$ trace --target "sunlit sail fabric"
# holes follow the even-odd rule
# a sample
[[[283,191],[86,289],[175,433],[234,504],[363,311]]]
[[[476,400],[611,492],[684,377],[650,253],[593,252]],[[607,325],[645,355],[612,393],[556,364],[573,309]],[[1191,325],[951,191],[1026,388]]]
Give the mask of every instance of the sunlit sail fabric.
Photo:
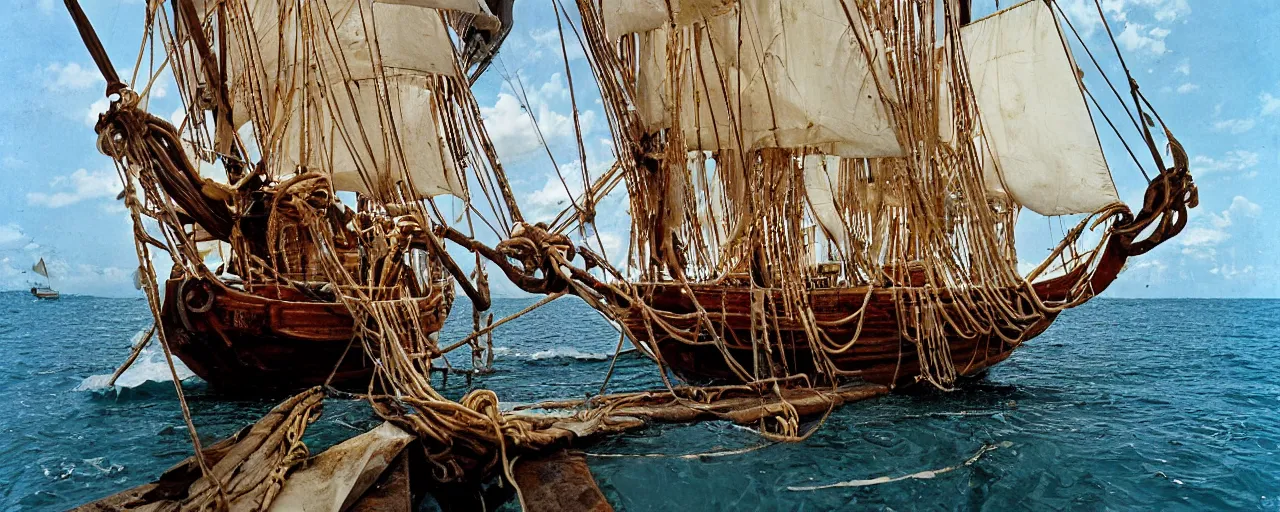
[[[967,26],[961,30],[969,76],[980,112],[981,130],[985,137],[979,138],[988,188],[1005,191],[1020,204],[1044,216],[1094,212],[1118,200],[1118,195],[1103,153],[1071,58],[1052,11],[1043,1],[1029,1]]]
[[[615,39],[625,34],[646,32],[661,27],[670,20],[674,20],[677,25],[689,25],[703,19],[726,13],[736,4],[738,0],[604,0],[601,5],[607,33]]]
[[[632,32],[639,33],[639,65],[635,106],[643,122],[652,130],[673,127],[670,83],[680,95],[680,126],[687,148],[696,149],[814,148],[826,154],[854,158],[904,156],[874,79],[888,74],[869,65],[839,0],[794,0],[789,2],[705,0],[673,1],[675,32],[665,27],[669,14],[665,0],[605,3],[605,23],[613,37]],[[669,77],[668,56],[674,56],[679,76]]]
[[[286,125],[281,156],[292,165],[304,164],[311,169],[330,169],[334,189],[363,193],[369,197],[392,198],[395,190],[409,190],[411,196],[428,197],[443,194],[464,195],[454,164],[454,156],[441,139],[434,94],[422,77],[402,76],[386,80],[386,104],[381,100],[376,80],[349,81],[344,87],[333,86],[326,94],[341,94],[342,98],[331,103],[309,103],[307,109],[312,115],[303,123],[301,109],[295,110],[296,119]],[[311,147],[303,148],[299,146],[304,125]],[[388,137],[383,125],[393,127],[398,137]],[[385,118],[385,112],[390,112],[390,119]]]
[[[466,197],[454,164],[454,156],[441,141],[441,117],[430,82],[435,76],[460,77],[453,45],[440,8],[492,17],[476,0],[406,0],[394,1],[338,0],[298,4],[282,0],[245,1],[238,17],[247,16],[254,43],[243,37],[233,37],[228,57],[228,81],[233,100],[233,121],[237,127],[256,119],[255,129],[266,136],[264,155],[273,154],[283,173],[304,165],[309,171],[331,173],[334,189],[358,192],[387,201],[397,200],[396,190],[404,190],[413,199],[445,194]],[[299,25],[308,19],[311,37],[299,39]],[[257,117],[250,110],[253,98],[260,98],[263,110]],[[255,55],[252,66],[245,65],[245,55]]]

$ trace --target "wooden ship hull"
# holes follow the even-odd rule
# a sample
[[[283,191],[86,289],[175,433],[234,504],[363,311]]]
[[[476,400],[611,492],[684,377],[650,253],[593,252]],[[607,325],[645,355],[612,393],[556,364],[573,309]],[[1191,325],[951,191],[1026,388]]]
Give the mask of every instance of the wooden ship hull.
[[[905,385],[915,383],[921,371],[915,346],[902,335],[892,289],[874,291],[861,322],[857,321],[867,288],[815,289],[810,295],[814,316],[825,334],[838,344],[849,343],[860,329],[856,342],[845,352],[829,356],[844,378],[886,385]],[[624,322],[640,341],[659,352],[662,362],[681,378],[692,383],[725,383],[737,380],[718,347],[707,337],[703,343],[688,343],[657,329],[650,335],[638,310],[628,310]],[[701,304],[725,304],[723,311],[707,311],[712,323],[720,331],[730,354],[743,368],[753,368],[751,291],[744,287],[725,287],[713,285],[690,285],[695,297]],[[973,376],[1008,358],[1017,346],[1047,329],[1057,315],[1051,314],[1017,334],[1019,342],[1011,343],[993,334],[965,338],[948,331],[949,350],[959,376]],[[791,375],[804,374],[815,377],[819,374],[804,329],[794,318],[770,317],[770,340],[781,340],[786,359],[774,363]],[[650,307],[677,315],[696,313],[696,309],[679,285],[638,285],[644,295],[651,294]],[[697,330],[696,317],[686,322],[672,322],[672,327],[692,332]],[[781,302],[781,293],[773,289],[772,300]]]
[[[269,287],[246,293],[220,281],[177,278],[166,281],[161,325],[173,351],[196,375],[223,391],[252,390],[293,390],[327,383],[342,389],[365,390],[373,373],[374,363],[355,336],[355,320],[342,302],[318,302],[289,287]],[[426,297],[413,298],[423,330],[431,334],[439,331],[450,311],[452,300],[452,287],[437,284]]]
[[[896,304],[903,288],[877,288],[868,300],[867,286],[810,289],[810,305],[819,328],[835,344],[844,345],[856,340],[846,351],[829,355],[838,375],[833,379],[822,378],[803,327],[796,319],[770,314],[767,319],[771,340],[780,340],[786,361],[773,361],[783,375],[807,374],[815,383],[838,384],[860,381],[893,387],[913,385],[923,379],[916,346],[904,335]],[[633,335],[678,376],[693,383],[731,383],[739,381],[710,335],[700,330],[696,306],[683,285],[675,283],[641,283],[634,286],[647,307],[665,313],[666,328],[649,326],[641,305],[618,309],[621,321]],[[687,286],[694,298],[703,307],[731,357],[743,368],[752,369],[756,358],[752,343],[752,324],[760,321],[752,315],[752,290],[747,286],[700,283]],[[1006,332],[963,336],[948,327],[946,341],[958,377],[975,377],[1008,358],[1021,344],[1043,333],[1058,316],[1052,311],[1025,325],[1006,326]],[[1117,239],[1108,245],[1087,283],[1090,297],[1100,293],[1116,278],[1128,257],[1125,243]],[[1085,277],[1086,267],[1078,267],[1071,272],[1032,285],[1039,299],[1048,302],[1064,301],[1072,295],[1071,288]],[[757,289],[757,293],[773,295],[764,302],[783,303],[781,291]],[[698,334],[696,343],[668,334],[672,331]],[[962,314],[951,300],[942,300],[949,313]],[[1016,295],[1013,290],[1005,291],[1010,298]]]

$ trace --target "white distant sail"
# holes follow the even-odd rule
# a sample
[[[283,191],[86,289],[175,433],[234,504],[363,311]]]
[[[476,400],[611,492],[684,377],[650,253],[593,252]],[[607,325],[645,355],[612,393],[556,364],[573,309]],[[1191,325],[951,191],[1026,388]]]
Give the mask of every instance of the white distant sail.
[[[33,271],[38,274],[47,278],[49,277],[46,265],[42,257],[32,268]]]

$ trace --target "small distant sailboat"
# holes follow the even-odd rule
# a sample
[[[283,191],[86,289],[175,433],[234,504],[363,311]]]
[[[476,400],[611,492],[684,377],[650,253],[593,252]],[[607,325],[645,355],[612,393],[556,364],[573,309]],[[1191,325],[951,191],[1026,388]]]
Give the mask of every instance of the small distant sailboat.
[[[31,290],[32,295],[39,299],[55,300],[60,298],[59,292],[53,289],[46,265],[42,257],[32,268],[34,272],[46,278],[46,284],[42,287],[32,287]]]

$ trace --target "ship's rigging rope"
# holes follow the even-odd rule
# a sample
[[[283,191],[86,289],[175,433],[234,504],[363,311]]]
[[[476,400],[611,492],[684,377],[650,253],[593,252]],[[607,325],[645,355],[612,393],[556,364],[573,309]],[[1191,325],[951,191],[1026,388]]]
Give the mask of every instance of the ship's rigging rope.
[[[968,97],[964,66],[950,65],[951,77],[933,74],[932,8],[891,2],[843,4],[851,26],[867,26],[870,33],[890,35],[892,83],[876,80],[898,125],[904,146],[929,148],[906,159],[841,163],[840,180],[869,180],[886,187],[877,199],[896,198],[899,204],[887,208],[856,194],[842,198],[841,208],[849,240],[870,241],[869,246],[836,248],[847,257],[846,279],[865,281],[867,298],[880,289],[893,292],[903,339],[915,347],[924,380],[948,388],[957,373],[945,340],[993,336],[997,342],[1016,346],[1029,328],[1094,295],[1092,269],[1114,234],[1120,234],[1133,255],[1177,232],[1186,217],[1173,203],[1194,204],[1194,188],[1185,174],[1185,155],[1163,173],[1174,183],[1176,201],[1146,201],[1144,215],[1161,217],[1161,235],[1135,244],[1131,238],[1151,221],[1134,222],[1124,206],[1110,205],[1081,220],[1035,271],[1024,278],[1018,272],[1012,233],[1017,205],[987,206],[1000,202],[985,195],[975,147],[940,145],[929,121],[935,117],[930,97],[937,80],[951,81],[961,97]],[[815,277],[802,265],[812,250],[794,243],[804,237],[804,199],[796,196],[804,152],[761,151],[746,163],[732,157],[716,164],[722,181],[747,171],[745,183],[780,183],[780,188],[755,189],[744,197],[723,193],[719,208],[729,212],[719,220],[702,216],[703,205],[716,200],[701,171],[691,177],[698,185],[689,188],[681,130],[663,131],[665,154],[654,159],[651,138],[639,125],[634,110],[634,41],[623,35],[620,46],[608,41],[595,4],[584,0],[578,4],[590,45],[589,58],[600,83],[630,195],[633,224],[631,264],[641,264],[641,281],[671,280],[688,292],[691,280],[725,283],[725,267],[752,265],[746,248],[762,251],[776,282],[766,289],[777,290],[751,309],[776,322],[751,328],[751,348],[786,364],[784,345],[768,339],[779,334],[776,320],[798,318],[815,357],[814,369],[839,375],[827,355],[841,353],[855,343],[862,323],[848,343],[835,344],[814,319],[807,283]],[[646,325],[664,331],[660,336],[690,344],[711,343],[725,352],[726,339],[713,329],[701,330],[709,312],[695,298],[693,315],[650,308],[645,299],[619,286],[614,295],[627,297]],[[1064,285],[1068,295],[1045,301],[1029,283],[1056,259],[1073,280]],[[683,43],[678,32],[667,42],[668,84],[677,89],[680,80],[708,81],[706,75],[682,78]],[[942,22],[949,24],[945,59],[962,63],[957,23],[945,2]],[[976,107],[960,102],[953,113],[958,133],[974,132]],[[1109,222],[1093,249],[1082,251],[1075,246],[1086,228],[1096,229]],[[667,235],[671,225],[658,222],[670,210],[689,213],[675,222],[679,244]],[[680,120],[680,95],[672,93],[667,117]],[[699,209],[672,207],[671,190],[686,191],[673,204],[699,205]],[[726,353],[726,366],[741,376],[743,368]],[[609,191],[609,176],[592,184],[592,189]],[[865,52],[874,47],[864,36],[859,42]],[[1146,102],[1133,85],[1134,101]],[[1174,155],[1182,151],[1170,134]],[[736,225],[725,219],[747,216]],[[934,202],[939,197],[963,200]],[[728,109],[731,125],[736,111]]]
[[[963,59],[949,2],[935,20],[931,2],[843,2],[849,23],[887,37],[889,76],[875,79],[908,156],[894,159],[844,159],[828,170],[846,242],[827,250],[845,263],[835,276],[812,267],[818,230],[804,186],[807,165],[829,165],[810,148],[745,151],[744,147],[691,157],[680,129],[647,133],[634,110],[636,59],[634,40],[620,46],[609,42],[595,1],[578,0],[582,27],[567,23],[588,53],[618,150],[618,162],[595,183],[590,183],[580,125],[574,122],[585,192],[549,224],[526,223],[515,203],[465,81],[440,76],[428,81],[444,138],[467,193],[476,184],[493,216],[492,220],[466,201],[467,234],[454,228],[433,199],[415,200],[412,181],[382,204],[347,212],[334,203],[332,177],[305,166],[288,170],[278,157],[286,141],[275,126],[308,122],[273,106],[258,77],[342,84],[313,101],[336,109],[339,101],[355,102],[347,62],[312,77],[309,65],[322,48],[339,55],[327,2],[286,3],[298,9],[293,34],[300,46],[297,77],[259,68],[262,53],[248,1],[221,0],[213,18],[170,26],[166,11],[153,2],[147,12],[166,51],[188,109],[187,125],[179,129],[140,110],[137,95],[106,75],[119,98],[98,124],[101,149],[116,160],[135,230],[135,244],[153,316],[160,326],[161,302],[150,249],[162,248],[175,259],[174,274],[192,282],[214,279],[188,226],[195,222],[233,247],[227,269],[236,271],[247,289],[290,288],[305,295],[330,294],[351,313],[362,352],[376,356],[374,377],[363,395],[378,414],[425,439],[436,479],[450,481],[503,472],[510,478],[512,453],[549,447],[566,439],[565,425],[501,410],[495,393],[477,389],[456,402],[441,395],[429,379],[435,362],[452,349],[477,345],[483,330],[475,313],[474,335],[443,349],[422,310],[447,310],[453,288],[435,285],[444,277],[442,240],[449,240],[488,259],[522,289],[550,295],[574,294],[617,321],[621,334],[655,360],[666,392],[596,397],[573,419],[603,431],[625,423],[616,412],[751,422],[770,439],[801,440],[800,416],[832,411],[851,376],[833,360],[856,347],[875,300],[890,300],[900,334],[898,364],[912,354],[921,381],[946,389],[976,361],[955,361],[948,339],[984,339],[1006,351],[1059,312],[1092,297],[1101,253],[1116,244],[1137,255],[1180,231],[1195,200],[1185,154],[1165,128],[1175,165],[1156,176],[1138,215],[1112,204],[1082,220],[1039,267],[1025,277],[1018,272],[1012,234],[1018,207],[986,192],[977,147],[939,143],[935,121],[941,109],[950,107],[956,133],[975,133],[980,123],[963,66],[952,65],[948,76],[935,70],[935,23],[947,23],[943,60]],[[359,154],[385,151],[404,161],[375,37],[371,38],[379,119],[359,119],[331,138],[301,130],[299,145],[329,165],[325,144]],[[300,433],[314,417],[309,406],[290,418],[269,476],[239,482],[207,465],[175,371],[174,380],[201,470],[225,506],[249,485],[269,503],[284,474],[305,455]],[[597,230],[596,248],[578,247],[565,233],[594,226],[594,205],[621,183],[628,189],[633,227],[627,274],[610,263]],[[661,349],[642,341],[660,339],[716,349],[737,385],[683,388],[670,381]],[[251,144],[229,128],[226,93],[201,86],[199,79],[226,69],[227,51],[239,54],[248,78],[239,92],[255,128]],[[670,92],[684,83],[725,80],[686,69],[696,31],[674,31],[665,42]],[[854,289],[861,306],[836,318],[817,312],[819,281]],[[730,309],[705,291],[719,285],[746,289],[750,326],[744,330],[725,329]],[[1042,297],[1030,283],[1058,259],[1067,267],[1062,296]],[[186,146],[194,146],[197,160],[216,154],[226,167],[231,184],[203,182]],[[411,282],[402,263],[410,250],[422,248],[434,257],[426,284]],[[219,41],[220,64],[186,46],[193,28]],[[691,299],[689,311],[673,311],[653,304],[654,291],[665,287]],[[493,250],[477,241],[472,213],[502,241]],[[352,163],[368,190],[378,190],[376,172],[356,157]],[[265,210],[262,240],[251,240],[243,219]],[[936,104],[939,81],[949,82],[960,99],[953,105]],[[702,110],[671,93],[670,118],[681,119],[681,109]],[[1084,231],[1103,228],[1095,248],[1077,250]],[[868,61],[877,58],[869,33],[855,32]],[[100,46],[89,45],[101,69],[111,68]],[[203,110],[217,104],[221,114],[209,128]],[[143,217],[159,221],[160,237],[149,234]],[[375,148],[367,135],[381,128],[383,148]],[[741,113],[729,107],[730,124],[740,126]],[[311,288],[308,277],[322,277],[328,287]],[[172,369],[169,341],[156,329]],[[343,258],[361,249],[360,266]],[[570,13],[555,1],[558,23]],[[745,362],[733,354],[745,347],[752,354]],[[561,24],[561,57],[569,57]],[[1132,86],[1135,104],[1147,100]],[[356,16],[371,16],[364,1]],[[659,402],[684,409],[656,409]]]

